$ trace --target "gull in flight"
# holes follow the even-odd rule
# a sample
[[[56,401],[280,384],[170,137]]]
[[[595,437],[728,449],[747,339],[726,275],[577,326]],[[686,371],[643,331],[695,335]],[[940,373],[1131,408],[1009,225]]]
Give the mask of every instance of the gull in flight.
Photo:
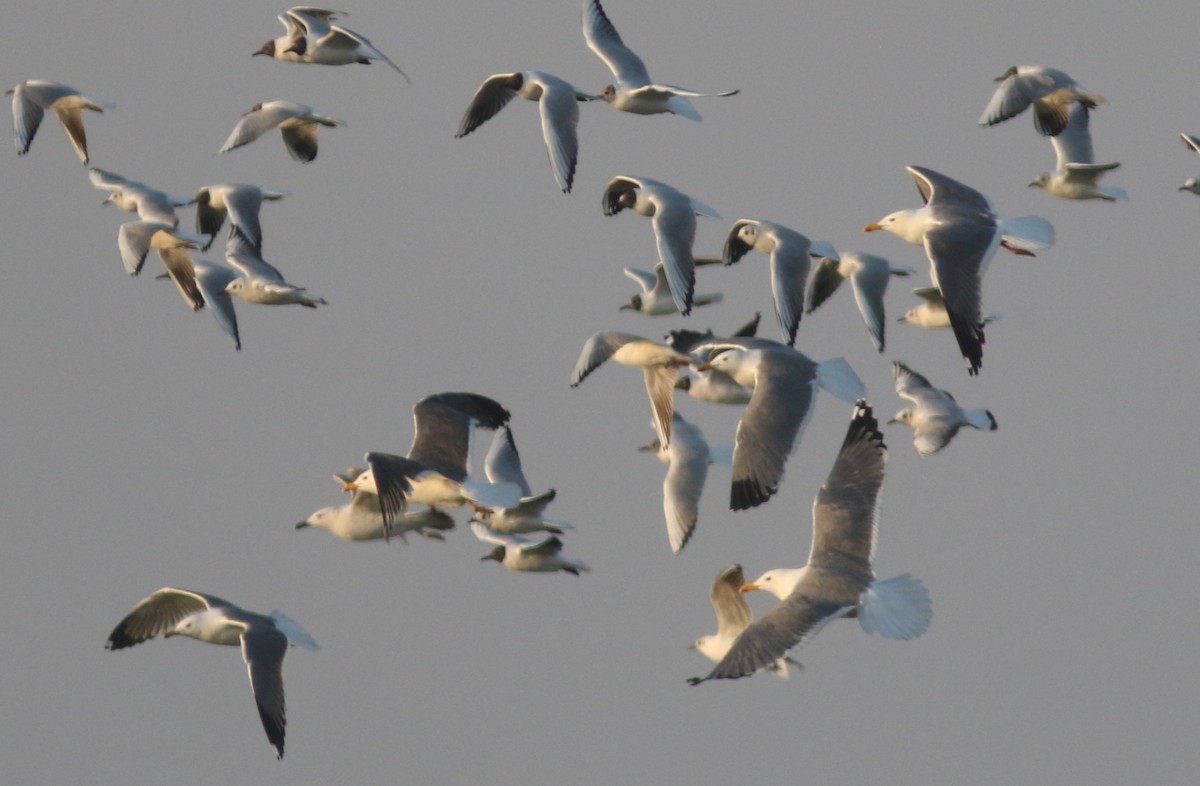
[[[782,601],[758,620],[747,624],[717,665],[706,677],[689,679],[692,686],[711,679],[737,679],[776,663],[790,649],[813,638],[828,622],[844,616],[856,616],[863,630],[895,639],[913,639],[925,633],[933,616],[929,596],[921,582],[907,574],[877,582],[873,564],[879,515],[879,495],[884,475],[886,449],[877,422],[865,400],[857,402],[845,439],[829,475],[814,500],[812,545],[806,566],[794,569],[773,569],[741,588],[743,592],[758,589],[769,591]]]
[[[1181,133],[1181,137],[1186,147],[1195,152],[1200,153],[1200,137],[1195,136],[1184,133]],[[1178,190],[1185,191],[1189,191],[1200,196],[1200,180],[1193,177],[1187,179],[1183,185]]]
[[[632,334],[614,331],[603,331],[593,335],[585,342],[570,379],[571,388],[577,387],[595,369],[610,358],[620,364],[642,368],[653,417],[660,441],[665,447],[670,441],[674,385],[679,367],[688,365],[690,357],[661,344]]]
[[[979,120],[980,125],[991,126],[1015,116],[1033,105],[1035,129],[1044,136],[1056,136],[1069,126],[1071,106],[1077,103],[1090,110],[1107,101],[1101,96],[1086,92],[1070,77],[1060,70],[1038,66],[1012,66],[994,81],[1000,83]]]
[[[286,148],[293,159],[302,163],[311,162],[317,156],[318,148],[317,128],[321,125],[332,127],[345,124],[344,122],[318,113],[310,107],[287,101],[272,101],[257,104],[242,116],[219,152],[224,153],[251,142],[272,129],[279,128]]]
[[[786,344],[792,347],[800,321],[804,304],[804,289],[810,266],[810,254],[838,258],[830,244],[823,242],[814,243],[802,234],[782,225],[767,221],[744,219],[736,222],[728,233],[723,253],[723,261],[726,266],[734,264],[753,248],[768,254],[770,259],[770,280],[776,316]]]
[[[948,392],[934,387],[925,377],[913,371],[902,362],[896,361],[892,364],[896,393],[915,404],[897,413],[889,423],[902,423],[914,429],[914,445],[921,456],[933,455],[945,447],[963,425],[978,429],[995,431],[998,427],[996,420],[990,411],[985,409],[963,409]]]
[[[618,176],[610,181],[605,190],[602,202],[605,215],[615,215],[628,207],[640,215],[651,218],[658,250],[673,300],[682,316],[689,315],[693,304],[695,279],[692,248],[696,229],[695,216],[701,215],[719,219],[720,215],[711,208],[666,184],[646,178]]]
[[[843,254],[837,259],[824,257],[820,260],[809,287],[807,313],[811,313],[835,292],[843,281],[849,279],[858,308],[872,341],[879,352],[883,354],[885,346],[885,315],[883,299],[888,283],[893,276],[906,277],[916,273],[912,267],[895,267],[885,259],[871,254],[852,252]]]
[[[397,536],[406,545],[405,533],[414,532],[427,539],[444,540],[440,532],[454,528],[455,523],[452,517],[442,511],[430,508],[418,511],[406,511],[393,523],[390,532],[385,533],[382,510],[378,495],[359,489],[353,492],[351,502],[345,505],[322,508],[295,525],[295,529],[322,528],[345,540],[372,540],[385,539],[385,535]],[[365,468],[351,468],[345,473],[336,473],[332,476],[341,488],[362,474]]]
[[[711,590],[710,599],[717,618],[718,628],[717,633],[703,636],[695,641],[689,648],[719,663],[725,656],[743,630],[753,622],[753,615],[744,597],[742,587],[746,584],[741,564],[733,564],[722,570],[714,581]],[[798,662],[784,656],[767,667],[768,671],[779,678],[787,679],[789,675],[788,664],[802,668]]]
[[[289,644],[316,651],[317,644],[299,625],[278,611],[265,615],[245,610],[216,596],[167,586],[142,600],[114,629],[106,642],[106,649],[118,650],[144,642],[161,634],[166,638],[181,634],[208,643],[241,647],[257,709],[269,742],[279,759],[283,757],[286,720],[286,711],[282,673],[282,663]]]
[[[1096,164],[1089,126],[1089,109],[1082,104],[1075,104],[1070,111],[1070,121],[1065,129],[1050,139],[1056,154],[1056,169],[1052,172],[1044,172],[1028,185],[1039,187],[1055,197],[1080,200],[1093,199],[1113,201],[1128,199],[1124,189],[1100,187],[1099,180],[1105,173],[1119,167],[1120,163]]]
[[[897,321],[910,323],[925,328],[950,328],[950,322],[940,290],[936,287],[915,288],[912,293],[922,299],[921,304],[909,310]],[[1002,315],[997,312],[988,312],[983,315],[983,322],[986,324],[1000,319]]]
[[[576,576],[591,569],[580,561],[568,559],[561,556],[562,542],[555,534],[537,541],[515,535],[496,532],[476,521],[472,521],[470,525],[475,536],[482,541],[495,544],[495,548],[480,560],[495,560],[510,570],[524,572],[550,572],[563,571]]]
[[[15,143],[18,155],[26,155],[47,109],[55,112],[81,161],[86,165],[89,161],[86,137],[81,110],[86,109],[102,113],[106,109],[113,109],[115,105],[90,98],[71,87],[58,83],[41,80],[27,80],[5,91],[12,99]]]
[[[862,382],[842,358],[817,363],[790,347],[766,339],[747,338],[722,340],[698,346],[692,350],[692,357],[700,359],[699,370],[717,369],[724,372],[741,385],[754,391],[737,426],[734,444],[730,509],[736,511],[761,505],[776,493],[784,473],[784,464],[798,442],[814,406],[818,387],[844,400],[854,401],[866,393]]]
[[[694,398],[712,403],[745,405],[751,400],[753,390],[737,383],[727,373],[714,369],[699,371],[691,365],[681,368],[674,386]],[[667,333],[667,345],[679,352],[689,352],[700,343],[721,342],[727,340],[714,337],[711,330],[704,332],[685,330],[672,330]],[[754,318],[730,335],[734,338],[755,337],[762,314],[756,312]]]
[[[103,204],[112,204],[125,211],[138,214],[139,218],[177,226],[179,221],[174,209],[193,203],[194,199],[170,195],[164,192],[151,188],[143,183],[130,180],[111,172],[97,168],[90,168],[89,175],[91,182],[97,189],[110,191],[109,195]]]
[[[663,507],[669,544],[673,553],[679,553],[693,534],[698,519],[699,504],[709,465],[712,460],[709,447],[699,427],[683,419],[678,413],[674,413],[672,421],[672,439],[666,448],[657,440],[638,449],[644,452],[652,452],[669,467],[663,484]]]
[[[193,311],[203,307],[205,301],[201,290],[196,286],[192,263],[188,250],[198,248],[200,240],[169,223],[141,219],[122,224],[118,231],[118,245],[124,267],[129,274],[135,276],[139,274],[151,249],[156,250],[170,278]]]
[[[619,310],[631,310],[650,316],[659,316],[680,313],[667,281],[664,264],[657,262],[653,273],[631,267],[625,267],[623,271],[625,276],[638,283],[642,290],[640,294],[634,294],[626,304],[620,306]],[[701,306],[720,302],[723,298],[722,293],[693,295],[693,306]],[[712,257],[694,257],[694,266],[698,266],[721,263],[721,259]]]
[[[538,103],[544,140],[554,176],[560,189],[565,193],[571,192],[578,154],[577,126],[579,115],[578,102],[596,100],[596,96],[581,92],[565,81],[553,75],[536,71],[491,75],[477,90],[460,123],[455,138],[466,136],[497,114],[516,96]]]
[[[522,470],[519,456],[511,430],[506,424],[495,430],[492,444],[485,458],[485,475],[491,484],[511,483],[520,489],[521,496],[517,505],[510,507],[478,508],[472,520],[482,523],[493,531],[511,534],[523,534],[540,531],[563,535],[564,530],[574,528],[569,523],[544,517],[545,508],[556,498],[556,491],[552,489],[534,496]]]
[[[277,201],[284,198],[284,193],[268,191],[253,185],[233,184],[220,184],[201,187],[193,200],[196,205],[196,232],[210,237],[201,250],[208,250],[228,215],[231,226],[230,233],[238,232],[245,237],[254,248],[261,253],[262,237],[259,214],[263,201]]]
[[[607,85],[600,92],[600,97],[616,109],[637,114],[673,113],[697,121],[702,120],[688,97],[722,97],[738,94],[738,90],[716,93],[703,93],[672,86],[652,83],[642,59],[626,46],[598,0],[586,0],[583,10],[583,33],[589,47],[609,68],[616,80],[614,84]]]
[[[885,230],[910,243],[923,246],[931,264],[931,278],[942,294],[957,343],[972,376],[981,368],[984,338],[981,305],[981,284],[983,276],[997,248],[1004,244],[1019,253],[1032,256],[1032,248],[1043,248],[1053,243],[1053,227],[1044,219],[1034,216],[1003,220],[998,217],[990,201],[978,191],[928,168],[907,166],[925,203],[921,208],[896,211],[865,227],[865,231]]]
[[[407,81],[411,81],[399,67],[359,33],[331,23],[345,12],[308,7],[294,7],[277,17],[286,29],[285,35],[267,42],[252,55],[264,55],[287,62],[312,63],[325,65],[370,64],[372,60],[384,61]]]

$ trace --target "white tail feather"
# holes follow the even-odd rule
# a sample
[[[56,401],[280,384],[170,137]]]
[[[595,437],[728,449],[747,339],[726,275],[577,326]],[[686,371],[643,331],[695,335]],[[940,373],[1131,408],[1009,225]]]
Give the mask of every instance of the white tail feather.
[[[866,633],[877,633],[887,638],[898,639],[912,639],[920,636],[928,629],[932,616],[932,605],[928,592],[920,581],[909,574],[904,574],[886,580],[873,582],[864,595],[858,609],[858,621]]]
[[[836,397],[848,403],[854,403],[865,396],[865,386],[846,360],[840,357],[817,363],[817,382],[820,387]]]
[[[999,427],[994,417],[987,409],[974,409],[963,411],[968,424],[978,429],[985,430],[995,430]]]
[[[1011,246],[1031,252],[1039,251],[1054,245],[1055,241],[1055,232],[1051,223],[1040,216],[1023,216],[1002,220],[1000,227],[1003,239]]]

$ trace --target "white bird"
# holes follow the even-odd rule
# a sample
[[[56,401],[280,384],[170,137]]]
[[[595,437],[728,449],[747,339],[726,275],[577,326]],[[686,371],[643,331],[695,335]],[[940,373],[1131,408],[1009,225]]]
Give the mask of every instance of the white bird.
[[[286,719],[286,709],[282,676],[282,662],[290,643],[316,651],[317,644],[299,625],[278,611],[265,615],[248,611],[213,595],[167,587],[142,600],[111,632],[105,649],[118,650],[138,644],[161,634],[166,638],[183,635],[213,644],[240,646],[260,718],[270,744],[280,760],[283,756]]]
[[[742,631],[753,621],[753,615],[743,595],[742,588],[746,583],[741,565],[733,564],[722,570],[712,584],[710,598],[718,623],[717,633],[702,636],[689,647],[716,662],[721,661]],[[766,667],[769,672],[783,679],[788,679],[790,663],[800,668],[800,663],[785,657]]]
[[[417,511],[406,511],[393,522],[389,532],[385,532],[383,516],[378,496],[363,490],[355,490],[350,503],[345,505],[322,508],[309,516],[306,520],[295,525],[296,530],[307,528],[322,528],[345,540],[374,540],[383,539],[387,536],[396,536],[406,544],[405,533],[414,532],[427,539],[445,540],[438,532],[454,528],[455,523],[452,517],[442,511],[431,508]],[[341,488],[355,480],[364,470],[360,468],[351,468],[347,473],[333,475]]]
[[[657,440],[638,449],[645,452],[652,452],[669,467],[663,484],[663,507],[669,544],[673,553],[679,553],[694,533],[699,513],[699,503],[711,458],[709,447],[699,427],[683,419],[678,413],[674,413],[672,423],[672,439],[666,448]]]
[[[615,215],[628,207],[638,214],[652,219],[659,259],[663,266],[674,302],[680,313],[686,317],[690,313],[693,302],[695,278],[692,248],[696,229],[695,215],[701,215],[719,219],[720,215],[711,208],[666,184],[646,178],[616,176],[608,183],[603,195],[604,215]]]
[[[678,368],[690,363],[690,358],[664,345],[632,334],[614,331],[602,331],[593,335],[585,342],[570,379],[570,387],[576,387],[596,368],[610,358],[619,364],[643,368],[644,380],[659,438],[663,445],[668,445],[670,440],[674,385]]]
[[[1060,70],[1038,66],[1012,66],[1003,75],[993,80],[1000,83],[979,120],[979,125],[990,126],[1016,116],[1032,105],[1034,112],[1034,126],[1043,136],[1056,136],[1069,126],[1071,106],[1077,103],[1090,110],[1107,101],[1101,96],[1086,92],[1070,77]]]
[[[14,127],[14,139],[18,155],[26,155],[47,109],[55,112],[81,161],[86,165],[89,161],[86,136],[81,110],[86,109],[102,113],[106,109],[113,109],[116,105],[87,97],[77,90],[63,84],[41,80],[26,80],[4,92],[13,96],[12,103]]]
[[[623,271],[625,276],[639,284],[642,290],[640,294],[634,294],[626,304],[620,306],[619,310],[631,310],[650,316],[659,316],[679,313],[679,309],[675,302],[666,277],[664,264],[657,262],[653,273],[631,267],[625,267]],[[721,302],[723,297],[722,293],[693,295],[693,307]],[[695,266],[720,263],[721,259],[709,257],[696,257],[693,261]]]
[[[626,46],[605,13],[598,0],[585,0],[583,11],[583,33],[589,48],[601,58],[611,71],[616,80],[615,84],[609,84],[600,91],[600,97],[616,109],[637,114],[673,113],[698,121],[702,119],[687,97],[722,97],[738,94],[738,90],[715,93],[703,93],[672,86],[652,83],[643,61]]]
[[[978,191],[925,167],[907,166],[926,205],[920,208],[896,211],[865,227],[865,231],[886,230],[906,241],[924,247],[931,264],[931,278],[942,293],[956,339],[971,375],[977,374],[981,366],[984,338],[981,305],[981,281],[994,253],[1002,243],[1016,246],[1019,253],[1032,254],[1028,247],[1043,247],[1053,243],[1053,228],[1046,220],[1036,216],[999,220],[990,201]]]
[[[118,245],[124,267],[129,274],[135,276],[139,274],[151,249],[156,250],[170,278],[191,308],[196,311],[204,306],[204,297],[196,285],[192,262],[187,250],[198,248],[198,239],[168,223],[149,220],[137,220],[122,224],[118,231]]]
[[[804,235],[778,223],[749,219],[736,221],[728,233],[723,253],[723,260],[726,266],[734,264],[753,248],[769,255],[771,288],[777,320],[787,345],[793,346],[804,307],[804,291],[810,265],[810,253],[815,245]],[[836,254],[829,245],[822,242],[818,248],[832,256]]]
[[[701,345],[692,350],[692,357],[704,359],[698,369],[714,368],[726,373],[742,386],[753,389],[752,396],[737,427],[733,455],[733,475],[730,498],[730,510],[743,510],[763,504],[775,494],[782,479],[786,461],[798,442],[814,406],[818,387],[844,400],[853,401],[864,395],[865,388],[850,366],[841,358],[817,363],[790,347],[766,339],[748,338]]]
[[[562,534],[565,529],[574,529],[569,523],[545,517],[545,508],[556,498],[556,491],[552,489],[534,496],[522,470],[519,456],[511,430],[506,424],[495,430],[492,444],[485,458],[485,475],[491,484],[509,483],[518,487],[522,496],[516,506],[477,510],[473,519],[482,523],[494,531],[512,534],[522,534],[540,531]]]
[[[578,154],[577,126],[579,115],[578,102],[594,101],[597,97],[581,92],[565,81],[553,75],[538,70],[491,75],[477,90],[460,123],[455,138],[464,137],[501,111],[516,96],[538,103],[544,141],[556,181],[564,193],[571,192]]]
[[[125,211],[137,213],[139,218],[178,226],[178,218],[174,209],[193,203],[193,199],[170,195],[137,181],[133,181],[111,172],[97,168],[91,168],[88,173],[91,181],[96,189],[110,191],[109,195],[103,204],[112,204]]]
[[[1200,137],[1193,136],[1185,133],[1181,133],[1181,137],[1186,147],[1195,152],[1200,153]],[[1200,196],[1200,180],[1193,177],[1187,179],[1183,185],[1177,190],[1182,190],[1189,191]]]
[[[196,232],[209,236],[208,242],[201,250],[207,250],[215,239],[228,214],[232,232],[240,232],[260,254],[262,246],[262,232],[259,219],[260,208],[264,200],[275,201],[285,198],[285,193],[268,191],[256,186],[239,184],[220,184],[201,187],[193,200],[196,205]]]
[[[497,429],[508,422],[510,413],[491,398],[472,393],[441,393],[428,396],[413,406],[414,436],[407,457],[375,452],[366,454],[368,469],[343,488],[347,491],[364,490],[379,495],[387,529],[403,513],[408,502],[437,506],[456,506],[471,502],[483,507],[514,507],[520,502],[521,490],[515,483],[485,483],[469,478],[467,465],[473,424],[486,429]]]
[[[881,354],[885,349],[885,315],[883,299],[887,286],[892,276],[907,277],[916,272],[912,267],[895,267],[885,259],[871,254],[850,252],[841,254],[839,259],[824,257],[820,260],[809,287],[807,313],[811,313],[835,292],[845,278],[850,280],[856,303],[872,341]]]
[[[923,376],[913,371],[904,363],[897,361],[892,364],[896,393],[916,405],[899,411],[889,423],[902,423],[914,429],[914,445],[921,456],[933,455],[945,447],[963,425],[982,430],[996,430],[998,426],[996,420],[990,411],[985,409],[963,409],[947,391],[936,388]]]
[[[879,516],[879,495],[883,480],[886,451],[878,424],[865,400],[856,404],[847,435],[827,479],[814,500],[812,545],[806,566],[796,569],[774,569],[742,588],[743,592],[762,588],[782,601],[744,629],[715,668],[705,677],[688,680],[694,685],[709,679],[737,679],[774,663],[793,647],[814,637],[828,622],[844,616],[856,616],[863,630],[896,639],[915,639],[926,631],[933,616],[929,596],[921,582],[907,574],[883,581],[876,581],[873,562]]]
[[[577,576],[582,572],[586,572],[591,569],[582,562],[561,557],[562,542],[554,535],[536,541],[519,536],[496,532],[473,520],[470,525],[473,532],[478,539],[495,544],[495,548],[480,560],[495,560],[510,570],[524,572],[550,572],[563,571]]]
[[[407,81],[411,81],[403,71],[361,34],[330,22],[346,12],[307,7],[294,7],[277,17],[286,29],[285,35],[267,42],[252,55],[266,55],[282,61],[325,65],[370,64],[372,60],[384,61]]]
[[[1041,188],[1051,195],[1062,198],[1079,200],[1094,199],[1113,201],[1128,199],[1124,189],[1100,187],[1099,180],[1105,173],[1119,167],[1120,163],[1098,164],[1094,162],[1093,146],[1089,126],[1089,111],[1083,104],[1075,104],[1069,113],[1070,121],[1065,129],[1050,139],[1056,153],[1056,169],[1052,172],[1044,172],[1028,185]]]
[[[282,275],[275,267],[264,261],[252,242],[246,236],[235,232],[228,239],[226,247],[226,262],[241,274],[228,283],[225,288],[227,292],[247,302],[266,305],[277,305],[296,304],[311,308],[327,304],[323,298],[313,296],[305,288],[296,286],[285,281]]]
[[[242,116],[219,152],[224,153],[253,141],[268,131],[279,127],[286,148],[293,159],[302,163],[311,162],[317,156],[318,148],[317,128],[321,125],[332,127],[345,124],[344,122],[318,113],[310,107],[287,101],[272,101],[257,104]]]
[[[724,372],[711,368],[701,371],[690,365],[680,368],[675,387],[694,398],[711,403],[745,405],[751,400],[753,390],[739,384]],[[672,330],[667,333],[667,345],[679,352],[689,352],[700,343],[717,343],[727,340],[714,337],[711,330],[703,333],[689,330]],[[756,312],[754,318],[730,335],[734,338],[755,337],[762,314]]]
[[[922,299],[921,304],[909,310],[897,321],[910,323],[925,328],[950,328],[950,322],[940,290],[936,287],[915,288],[912,293]],[[997,312],[988,312],[983,315],[983,322],[986,324],[1000,319],[1002,315]]]

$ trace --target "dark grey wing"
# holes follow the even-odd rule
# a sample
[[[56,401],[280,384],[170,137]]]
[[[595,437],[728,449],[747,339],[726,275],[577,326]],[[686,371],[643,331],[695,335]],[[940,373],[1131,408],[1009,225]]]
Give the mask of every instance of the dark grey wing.
[[[940,227],[925,233],[925,247],[934,269],[954,334],[964,358],[968,361],[969,373],[976,374],[981,366],[984,337],[981,313],[981,272],[985,261],[993,251],[992,247],[997,241],[998,228],[994,217],[978,214],[958,213],[959,220],[947,221]]]
[[[314,124],[290,125],[281,126],[281,132],[284,143],[290,155],[293,159],[302,163],[312,162],[316,158],[318,151],[318,124]]]
[[[686,354],[696,345],[714,338],[711,329],[703,332],[684,329],[677,329],[669,331],[665,337],[666,344],[673,350],[682,354]]]
[[[742,585],[746,584],[741,564],[734,564],[724,569],[717,577],[712,586],[710,597],[718,622],[718,636],[731,637],[740,634],[753,620],[753,616],[741,590]]]
[[[455,481],[461,481],[466,477],[470,438],[471,416],[445,403],[427,398],[414,406],[413,415],[415,428],[413,441],[408,453],[409,458]]]
[[[907,166],[906,170],[912,175],[925,202],[949,202],[957,203],[963,207],[980,211],[989,215],[993,214],[993,208],[985,196],[976,190],[942,174],[928,168],[917,166]]]
[[[205,305],[205,299],[196,281],[196,272],[186,248],[179,248],[159,249],[159,255],[169,276],[176,286],[185,300],[194,311],[199,310]]]
[[[838,289],[843,279],[842,275],[838,272],[839,262],[828,258],[822,258],[817,267],[809,284],[807,313],[811,313],[831,296]]]
[[[410,480],[426,470],[425,466],[407,458],[385,453],[371,452],[366,454],[365,460],[374,477],[384,522],[385,541],[387,540],[392,524],[405,512],[407,496],[413,491]]]
[[[604,215],[609,216],[614,215],[622,211],[628,205],[622,204],[622,197],[631,192],[635,192],[640,187],[640,183],[634,179],[617,175],[608,183],[602,197],[602,206]]]
[[[570,379],[570,387],[576,387],[597,367],[612,356],[618,349],[631,341],[639,341],[644,339],[636,335],[614,331],[602,331],[593,335],[585,342]]]
[[[263,622],[253,621],[246,627],[241,637],[242,653],[248,669],[250,683],[260,717],[269,742],[275,748],[277,759],[283,757],[286,720],[286,708],[282,675],[282,662],[288,648],[288,638],[264,617]]]
[[[828,477],[816,495],[813,508],[813,539],[808,565],[817,568],[827,567],[862,575],[864,579],[864,590],[871,577],[871,565],[878,525],[878,499],[883,480],[886,457],[886,447],[871,408],[864,400],[858,400],[845,439]]]
[[[730,337],[755,337],[761,318],[761,314],[756,312],[753,318],[732,333]],[[678,350],[685,353],[688,350]]]
[[[211,207],[211,191],[207,188],[202,188],[197,193],[195,202],[196,206],[196,231],[201,234],[210,236],[208,242],[202,247],[202,251],[208,250],[224,223],[227,211]]]
[[[789,350],[765,350],[751,399],[737,427],[734,448],[730,510],[743,510],[763,504],[778,490],[787,458],[798,440],[815,404],[816,392],[816,364],[799,353]]]
[[[32,141],[44,117],[44,108],[31,99],[27,86],[21,83],[13,91],[12,107],[14,124],[14,139],[18,155],[25,155],[28,151]]]
[[[772,292],[778,323],[784,335],[786,344],[791,347],[794,343],[804,306],[804,290],[810,266],[809,250],[811,246],[809,239],[801,234],[780,226],[770,226],[769,230],[775,235],[776,245],[770,256],[770,272]]]
[[[161,589],[139,602],[134,608],[113,630],[106,643],[106,649],[117,650],[140,643],[172,629],[179,621],[192,614],[217,606],[232,606],[228,602],[213,596],[182,589],[166,587]]]
[[[517,94],[523,83],[523,75],[518,73],[492,75],[483,82],[473,97],[459,124],[455,138],[460,138],[472,132],[503,109]]]
[[[747,224],[756,224],[757,222],[742,220],[734,224],[727,235],[722,254],[722,260],[726,267],[737,262],[752,249],[752,246],[739,237],[740,230]]]
[[[507,424],[510,418],[510,412],[494,400],[479,394],[467,392],[446,392],[428,396],[424,401],[432,401],[447,405],[469,416],[480,427],[490,429],[497,429]]]
[[[511,430],[507,425],[496,430],[493,441],[484,461],[485,473],[490,483],[497,484],[508,482],[514,483],[520,488],[523,497],[530,497],[532,492],[521,467],[520,458]]]
[[[752,623],[740,634],[724,657],[706,677],[688,679],[689,684],[695,685],[710,679],[734,679],[751,675],[757,670],[771,665],[791,648],[815,635],[826,623],[845,614],[848,608],[835,602],[811,597],[804,594],[802,585],[760,619]]]

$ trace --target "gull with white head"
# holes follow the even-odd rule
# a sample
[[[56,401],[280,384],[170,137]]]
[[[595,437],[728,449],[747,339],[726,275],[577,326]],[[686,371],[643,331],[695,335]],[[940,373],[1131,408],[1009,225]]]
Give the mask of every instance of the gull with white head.
[[[915,372],[902,362],[894,361],[893,373],[897,395],[914,402],[914,406],[902,410],[888,423],[902,423],[914,429],[914,445],[921,456],[931,455],[943,449],[957,433],[962,426],[968,426],[981,430],[996,430],[998,426],[995,418],[988,409],[965,409],[959,406],[953,397],[946,391],[933,387],[927,378]]]
[[[844,279],[850,281],[857,306],[872,341],[881,354],[885,349],[885,316],[883,299],[888,283],[893,276],[906,277],[916,272],[912,267],[896,267],[885,259],[871,254],[850,252],[841,254],[839,259],[824,257],[819,262],[809,287],[807,313],[811,313],[838,289]]]
[[[426,539],[445,540],[439,532],[455,528],[455,523],[452,517],[442,511],[431,508],[415,511],[407,510],[394,520],[389,530],[385,531],[382,509],[377,495],[361,489],[355,489],[351,501],[345,505],[322,508],[295,525],[295,529],[316,528],[326,529],[341,539],[355,541],[377,540],[396,535],[406,545],[405,533],[414,532]],[[364,472],[364,468],[351,468],[345,473],[335,473],[333,477],[341,489]]]
[[[521,496],[516,506],[477,509],[472,520],[481,522],[493,531],[511,534],[522,534],[540,531],[562,534],[564,530],[574,528],[569,523],[545,517],[545,509],[557,496],[554,488],[534,496],[522,469],[520,459],[510,427],[504,424],[495,431],[492,444],[485,458],[485,475],[491,484],[511,484],[520,489]]]
[[[907,311],[898,321],[911,323],[920,327],[934,329],[950,327],[950,321],[941,292],[937,287],[913,288],[913,294],[921,298],[922,302],[917,306]],[[1000,319],[1002,315],[998,312],[988,312],[983,315],[983,323],[987,324]]]
[[[14,127],[14,139],[18,155],[25,155],[28,151],[46,110],[52,110],[57,116],[78,156],[85,165],[89,162],[86,135],[81,114],[84,109],[102,113],[106,109],[112,109],[115,105],[87,97],[75,89],[63,84],[41,80],[26,80],[4,92],[12,97],[12,107]]]
[[[130,180],[114,173],[98,168],[90,168],[89,175],[91,182],[97,189],[109,191],[109,195],[103,204],[112,204],[125,211],[137,213],[140,219],[155,221],[177,226],[179,221],[174,209],[193,203],[194,199],[177,196],[173,196],[137,181]]]
[[[877,582],[873,563],[879,519],[879,499],[887,452],[877,422],[865,400],[857,402],[845,439],[830,473],[814,500],[812,545],[806,566],[794,569],[773,569],[741,588],[743,592],[762,588],[782,601],[761,618],[747,625],[709,675],[688,680],[692,686],[711,679],[734,679],[747,676],[774,663],[793,647],[811,639],[829,622],[844,616],[856,616],[864,631],[895,639],[913,639],[925,633],[933,616],[929,596],[921,582],[907,574]]]
[[[1059,198],[1080,200],[1095,199],[1114,201],[1128,199],[1124,189],[1100,187],[1099,180],[1104,174],[1121,166],[1117,163],[1095,164],[1092,140],[1089,128],[1089,109],[1082,104],[1074,104],[1069,114],[1070,122],[1062,132],[1050,138],[1056,154],[1056,169],[1052,172],[1044,172],[1028,185],[1041,188],[1050,194]]]
[[[316,650],[316,642],[299,625],[278,611],[265,615],[246,610],[213,595],[167,587],[142,600],[111,632],[105,649],[118,650],[144,642],[161,634],[166,638],[182,635],[213,644],[240,646],[260,718],[270,744],[280,760],[283,756],[286,721],[286,711],[281,664],[290,644]]]

